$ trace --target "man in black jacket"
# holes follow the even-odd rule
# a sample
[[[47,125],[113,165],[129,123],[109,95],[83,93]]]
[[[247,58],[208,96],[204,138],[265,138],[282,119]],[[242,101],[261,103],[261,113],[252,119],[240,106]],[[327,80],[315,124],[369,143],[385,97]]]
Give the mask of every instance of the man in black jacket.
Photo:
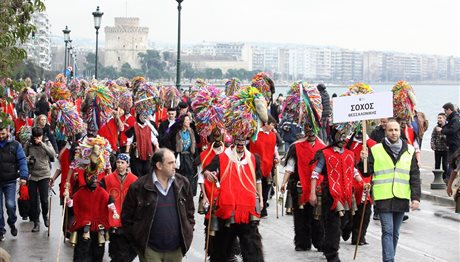
[[[449,148],[448,151],[447,157],[449,161],[457,149],[460,148],[460,118],[458,114],[455,109],[454,105],[451,103],[446,103],[443,107],[445,113],[447,117],[447,124],[442,127],[436,127],[436,130],[442,132],[442,134],[446,135],[446,143]]]
[[[194,215],[194,208],[193,197],[190,184],[186,178],[181,175],[175,173],[175,158],[173,152],[163,147],[152,156],[153,173],[144,175],[131,185],[124,201],[122,211],[121,217],[126,236],[137,252],[141,261],[182,261],[182,258],[190,248],[193,236],[193,228],[195,224]]]

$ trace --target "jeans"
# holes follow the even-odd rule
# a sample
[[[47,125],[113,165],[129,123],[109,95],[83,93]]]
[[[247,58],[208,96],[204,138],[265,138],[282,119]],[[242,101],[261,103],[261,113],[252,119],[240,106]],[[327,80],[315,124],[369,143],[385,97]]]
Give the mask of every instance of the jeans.
[[[384,262],[394,262],[395,252],[396,254],[396,248],[399,237],[400,226],[401,226],[403,220],[404,212],[380,212],[380,221],[382,229],[382,234],[381,238],[382,244],[382,257]]]
[[[0,234],[5,234],[6,230],[5,229],[5,222],[3,214],[4,214],[3,209],[3,196],[5,196],[5,203],[7,211],[8,218],[7,222],[10,227],[14,225],[17,220],[16,211],[16,181],[14,181],[9,183],[3,184],[0,185]]]

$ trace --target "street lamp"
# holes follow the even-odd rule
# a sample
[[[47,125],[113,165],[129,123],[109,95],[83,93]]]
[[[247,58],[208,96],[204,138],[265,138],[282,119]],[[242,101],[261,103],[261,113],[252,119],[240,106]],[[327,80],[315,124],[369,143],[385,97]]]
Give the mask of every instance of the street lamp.
[[[62,30],[64,34],[65,49],[64,52],[64,74],[67,66],[67,45],[70,40],[70,34],[71,30],[68,29],[68,26],[66,26],[64,30]]]
[[[92,12],[92,14],[94,18],[94,26],[96,30],[96,44],[95,63],[95,79],[97,79],[98,58],[98,31],[101,25],[101,23],[102,17],[104,13],[100,11],[99,6],[97,6],[97,10],[94,12]]]
[[[182,10],[181,3],[184,1],[182,0],[176,0],[178,4],[178,8],[177,6],[178,12],[178,33],[177,52],[177,65],[176,82],[176,86],[179,91],[180,91],[181,84],[180,75],[180,67],[181,63],[180,56],[180,45],[181,39],[180,41],[181,31],[180,29],[181,25],[181,8]]]

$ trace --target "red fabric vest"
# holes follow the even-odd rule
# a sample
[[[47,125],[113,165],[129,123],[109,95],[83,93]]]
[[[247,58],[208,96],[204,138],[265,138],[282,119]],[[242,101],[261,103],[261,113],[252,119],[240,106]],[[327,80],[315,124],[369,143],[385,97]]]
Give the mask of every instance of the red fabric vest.
[[[220,197],[216,216],[223,219],[229,219],[234,213],[234,219],[235,223],[240,224],[249,223],[250,214],[259,217],[261,216],[256,212],[256,187],[255,170],[256,166],[255,157],[250,152],[246,152],[246,154],[250,154],[248,158],[250,162],[244,165],[239,166],[230,160],[226,152],[231,152],[228,148],[225,152],[219,155],[220,167]]]
[[[106,190],[113,199],[117,211],[120,215],[122,211],[122,205],[131,184],[135,182],[138,178],[130,172],[127,175],[122,184],[116,171],[104,177],[106,188]],[[110,227],[118,227],[118,228],[122,227],[121,219],[115,219],[111,216],[109,216],[109,221]]]
[[[118,149],[118,144],[117,146],[118,138],[118,127],[116,123],[115,119],[112,118],[112,119],[102,126],[98,132],[99,135],[107,139],[109,142],[111,146],[112,150],[117,151]]]
[[[206,150],[200,153],[200,157],[202,168],[202,170],[205,170],[206,168],[212,161],[216,155],[214,151],[213,149],[212,151],[212,146],[209,146]],[[213,195],[213,200],[217,200],[219,195],[219,190],[215,185],[205,178],[204,181],[204,186],[206,195],[209,201],[211,201],[211,195]],[[208,211],[205,216],[206,219],[210,218],[209,217],[209,211]]]
[[[167,112],[167,108],[163,107],[164,108],[157,108],[156,112],[155,113],[155,122],[157,126],[158,127],[160,123],[166,120],[167,120],[168,116]]]
[[[89,190],[86,186],[81,188],[73,195],[73,205],[75,217],[75,220],[71,227],[71,231],[75,231],[83,227],[89,223],[91,223],[90,231],[98,231],[98,225],[103,225],[105,229],[109,229],[109,212],[108,207],[109,195],[104,189],[99,186],[98,185],[94,191]]]
[[[131,115],[126,120],[126,115],[124,115],[120,117],[120,120],[125,123],[124,128],[124,129],[120,134],[120,147],[126,146],[127,144],[127,137],[125,133],[128,130],[133,127],[135,122],[135,118]]]
[[[325,146],[323,142],[317,139],[313,147],[308,141],[296,142],[294,143],[295,147],[297,160],[296,161],[299,178],[300,183],[302,187],[301,199],[299,199],[299,204],[303,204],[308,202],[309,200],[311,188],[311,175],[313,171],[315,165],[309,163],[314,159],[315,153],[319,150],[323,149]],[[317,185],[320,185],[323,179],[322,174],[318,180]]]
[[[354,193],[357,205],[358,205],[362,202],[363,188],[363,184],[360,183],[355,180],[353,180]],[[353,141],[350,147],[350,150],[352,150],[354,154],[356,163],[359,163],[361,159],[360,160],[360,155],[362,148],[362,143],[358,143],[355,141]],[[377,144],[374,140],[370,139],[369,138],[366,142],[367,144],[368,150],[370,153],[370,148]],[[364,183],[370,183],[372,178],[373,177],[363,177],[361,173],[362,172],[358,170],[362,178]],[[372,204],[372,200],[369,193],[367,196],[367,200],[371,202]]]
[[[70,164],[69,160],[70,150],[66,147],[61,150],[59,157],[59,160],[61,172],[61,182],[59,186],[60,190],[60,197],[62,198],[64,197],[65,185],[70,168]],[[70,185],[69,192],[70,196],[72,195],[72,191],[74,183],[74,179],[70,179]]]
[[[276,139],[276,135],[273,131],[268,134],[262,131],[258,133],[257,140],[254,142],[250,141],[249,146],[251,153],[259,155],[261,162],[261,169],[263,177],[267,177],[270,176],[273,165],[275,153]]]
[[[328,185],[330,194],[334,201],[330,209],[334,211],[339,201],[344,207],[347,202],[349,207],[352,207],[352,192],[354,175],[354,171],[355,161],[353,152],[349,150],[345,149],[343,153],[334,152],[333,147],[329,147],[331,148],[324,149],[323,152],[326,164],[327,173],[328,177]]]
[[[134,123],[134,130],[136,138],[136,144],[139,155],[139,159],[142,160],[149,160],[152,155],[153,157],[153,148],[151,140],[151,129],[146,125],[142,128],[138,123]]]

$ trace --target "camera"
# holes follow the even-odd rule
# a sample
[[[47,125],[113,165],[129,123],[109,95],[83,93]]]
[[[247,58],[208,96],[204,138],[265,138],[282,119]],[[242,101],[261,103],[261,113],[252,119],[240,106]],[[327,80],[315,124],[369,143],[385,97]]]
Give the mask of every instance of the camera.
[[[28,160],[28,164],[29,168],[32,168],[35,164],[36,160],[34,156],[30,156]]]

